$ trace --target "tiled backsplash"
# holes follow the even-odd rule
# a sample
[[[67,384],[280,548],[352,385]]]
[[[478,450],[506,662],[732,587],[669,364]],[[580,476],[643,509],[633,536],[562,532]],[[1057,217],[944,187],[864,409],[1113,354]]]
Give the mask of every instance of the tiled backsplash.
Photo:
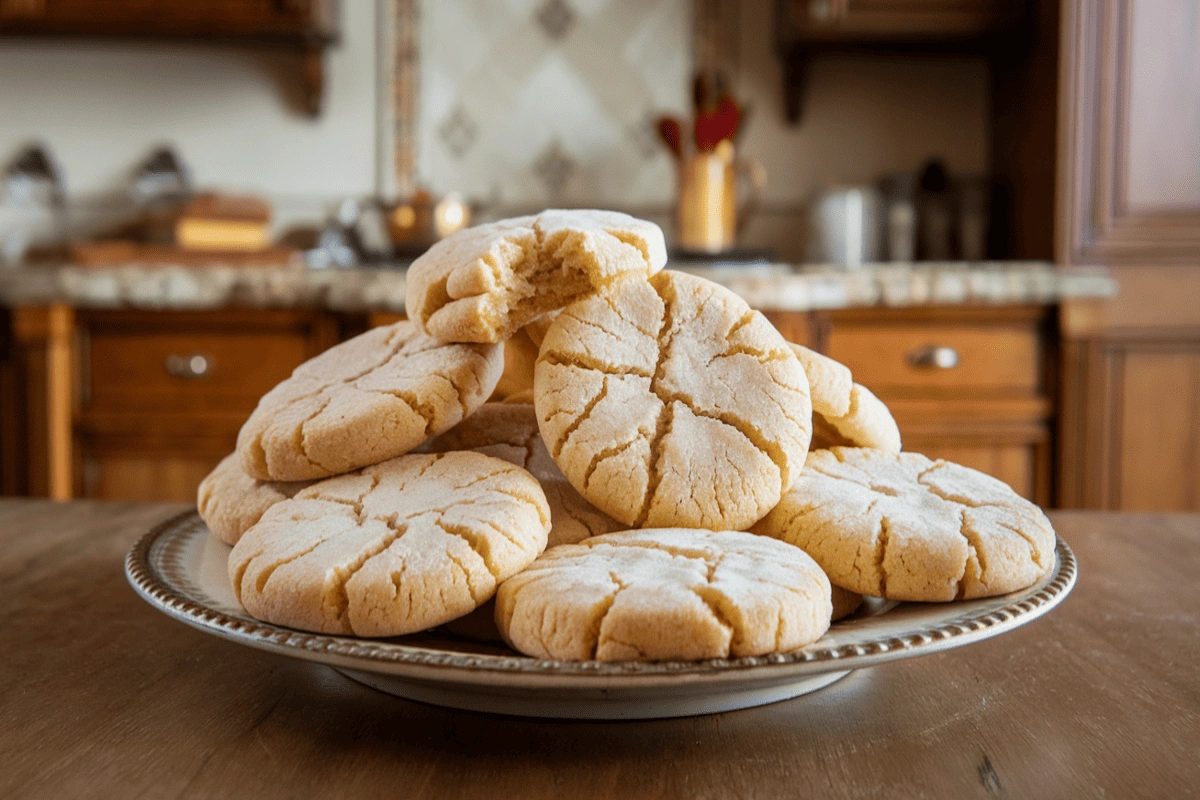
[[[686,110],[690,65],[691,0],[438,0],[419,4],[419,104],[415,134],[417,179],[436,193],[459,190],[471,197],[510,207],[581,203],[622,207],[669,204],[674,197],[674,166],[656,137],[652,122],[659,113],[682,113]]]

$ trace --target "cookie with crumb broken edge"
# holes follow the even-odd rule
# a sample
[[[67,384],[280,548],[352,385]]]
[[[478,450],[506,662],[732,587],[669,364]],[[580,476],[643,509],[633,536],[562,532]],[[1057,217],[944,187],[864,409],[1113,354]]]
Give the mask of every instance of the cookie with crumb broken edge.
[[[311,485],[312,481],[284,482],[256,480],[245,473],[235,452],[224,458],[200,484],[197,494],[197,507],[200,516],[217,539],[226,544],[234,545],[245,531],[257,522],[265,511],[275,504],[291,497]]]
[[[778,506],[751,530],[803,548],[824,569],[832,583],[863,594],[908,601],[946,601],[999,595],[1026,588],[1045,577],[1054,568],[1056,535],[1044,513],[999,480],[963,466],[913,453],[889,453],[877,449],[839,447],[811,452],[802,473]]]
[[[296,481],[317,479],[339,474],[402,455],[432,436],[449,429],[487,400],[503,371],[503,351],[501,345],[443,344],[420,332],[412,322],[404,321],[371,330],[334,347],[298,366],[291,376],[264,395],[238,434],[237,451],[244,471],[258,480]]]
[[[550,523],[549,509],[539,484],[529,473],[505,461],[472,451],[441,454],[408,455],[314,484],[288,500],[275,504],[242,536],[229,555],[228,572],[237,598],[252,616],[268,622],[314,632],[374,637],[400,635],[430,628],[466,614],[492,598],[497,584],[528,566],[545,547]]]
[[[573,486],[596,507],[629,527],[692,527],[718,530],[747,528],[774,507],[804,463],[812,419],[808,381],[797,357],[772,325],[734,293],[711,281],[669,270],[645,280],[628,278],[566,308],[546,331],[535,370],[534,395],[540,430],[552,456]]]
[[[547,551],[525,570],[502,583],[496,595],[496,623],[508,644],[528,656],[570,660],[684,660],[753,656],[791,651],[817,640],[830,626],[832,587],[816,563],[796,547],[748,533],[691,529],[645,529],[608,534]]]
[[[826,415],[813,410],[813,430],[811,450],[826,449],[839,446],[872,448],[895,454],[901,452],[901,436],[897,425],[888,407],[865,387],[855,382],[849,396],[849,409],[845,415],[838,417]]]
[[[664,236],[658,225],[617,212],[596,210],[547,210],[537,215],[504,220],[462,230],[435,244],[412,264],[406,277],[406,309],[420,328],[441,341],[497,343],[543,313],[557,310],[624,275],[647,276],[661,270],[667,260]]]
[[[550,456],[541,437],[533,405],[512,403],[485,403],[474,413],[449,431],[431,439],[417,449],[421,452],[444,452],[458,450],[471,450],[508,461],[529,471],[541,484],[549,503],[552,524],[547,547],[578,542],[587,537],[619,530],[625,527],[597,509],[575,491]]]

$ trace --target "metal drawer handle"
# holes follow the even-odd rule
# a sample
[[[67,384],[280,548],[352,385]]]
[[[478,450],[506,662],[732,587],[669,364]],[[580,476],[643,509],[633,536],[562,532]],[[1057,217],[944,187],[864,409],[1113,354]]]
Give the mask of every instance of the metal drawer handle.
[[[165,366],[167,373],[175,377],[194,379],[205,377],[212,371],[212,362],[208,357],[198,354],[187,356],[172,354],[167,357]]]
[[[827,22],[844,19],[850,15],[850,0],[808,0],[807,7],[807,12],[810,19],[820,22]]]
[[[910,365],[917,368],[946,370],[955,368],[959,363],[959,354],[953,347],[937,345],[927,345],[916,349],[909,353],[906,359]]]

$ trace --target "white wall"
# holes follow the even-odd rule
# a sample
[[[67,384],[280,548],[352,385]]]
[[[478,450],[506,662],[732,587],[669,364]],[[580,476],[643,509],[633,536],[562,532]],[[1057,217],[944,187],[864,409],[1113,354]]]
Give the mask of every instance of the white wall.
[[[256,191],[274,200],[279,224],[318,217],[337,197],[367,195],[390,188],[390,161],[378,143],[390,144],[388,121],[377,119],[378,77],[378,8],[391,8],[390,0],[342,0],[343,43],[328,52],[326,111],[315,121],[290,111],[278,88],[279,57],[230,48],[86,43],[0,42],[0,163],[6,162],[25,141],[46,140],[63,167],[81,228],[97,225],[94,209],[112,201],[134,166],[158,143],[174,143],[200,186]],[[761,161],[770,173],[764,208],[747,230],[747,244],[771,246],[784,258],[802,257],[805,203],[823,184],[871,181],[890,172],[916,169],[927,156],[942,155],[953,173],[985,171],[988,151],[988,71],[983,59],[849,56],[818,58],[812,64],[805,120],[794,128],[783,119],[780,66],[772,42],[772,0],[740,0],[738,94],[754,108],[744,142],[744,153]],[[630,203],[633,209],[670,224],[671,208]],[[0,239],[16,217],[0,201]]]
[[[781,67],[773,46],[772,0],[741,0],[738,83],[741,99],[754,107],[746,132],[743,153],[764,164],[769,177],[762,212],[747,229],[747,244],[774,247],[783,258],[802,259],[805,204],[821,187],[832,184],[867,183],[893,172],[916,170],[930,156],[941,156],[952,174],[981,173],[987,170],[989,146],[989,76],[987,63],[982,57],[942,57],[846,55],[812,58],[803,120],[791,127],[784,118]]]
[[[72,41],[38,42],[8,40],[0,44],[0,164],[7,163],[25,142],[44,141],[61,166],[72,201],[85,218],[88,207],[107,203],[125,186],[129,173],[157,144],[171,144],[190,168],[197,186],[256,192],[272,198],[283,216],[319,214],[336,197],[371,194],[376,190],[377,92],[376,0],[346,0],[342,4],[342,43],[326,51],[326,109],[318,119],[307,118],[290,109],[280,88],[288,55],[219,46]]]

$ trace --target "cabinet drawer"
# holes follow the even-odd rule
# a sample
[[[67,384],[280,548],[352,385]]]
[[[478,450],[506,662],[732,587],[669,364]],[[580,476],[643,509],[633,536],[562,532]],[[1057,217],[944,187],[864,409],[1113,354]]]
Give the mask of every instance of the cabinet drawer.
[[[843,327],[835,324],[829,343],[829,355],[847,365],[852,371],[856,380],[878,394],[911,394],[912,390],[963,391],[973,393],[984,391],[1026,394],[1037,393],[1041,386],[1040,374],[1039,337],[1036,327],[919,325],[852,325]]]
[[[184,331],[155,332],[93,330],[85,341],[83,410],[124,413],[141,412],[168,414],[190,411],[241,412],[248,415],[262,395],[286,377],[311,354],[308,341],[302,333],[263,331],[244,332]]]

